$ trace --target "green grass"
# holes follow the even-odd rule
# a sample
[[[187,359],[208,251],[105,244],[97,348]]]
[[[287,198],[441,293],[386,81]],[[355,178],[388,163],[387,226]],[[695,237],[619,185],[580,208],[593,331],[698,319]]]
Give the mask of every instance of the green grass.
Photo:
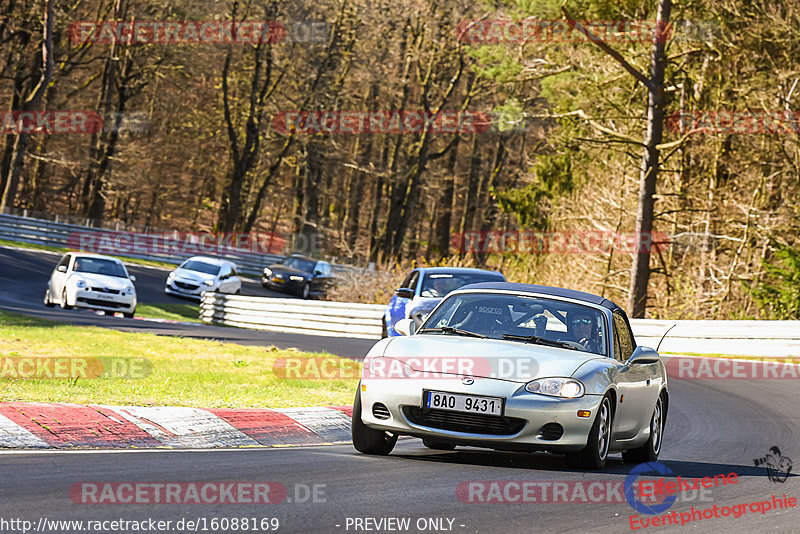
[[[154,304],[138,304],[136,310],[136,315],[142,317],[173,320],[185,322],[202,322],[199,318],[199,305],[186,303],[156,303]]]
[[[213,341],[120,332],[96,327],[71,326],[8,312],[0,310],[0,354],[2,361],[0,401],[90,403],[94,404],[153,405],[248,408],[253,407],[277,408],[282,407],[351,405],[358,380],[358,362],[323,353],[306,353],[292,349],[285,350],[274,347],[244,346]],[[152,372],[144,378],[28,379],[8,378],[7,367],[11,362],[40,357],[66,358],[131,358],[146,359]],[[352,370],[351,378],[320,380],[316,379],[290,380],[281,378],[272,371],[277,358],[302,358],[311,356],[329,359]]]
[[[47,245],[33,244],[8,240],[0,239],[0,245],[24,249],[39,250],[62,253],[73,251],[66,247],[59,247]],[[133,264],[145,266],[173,269],[177,266],[170,263],[119,256],[112,256],[119,259],[127,264]]]

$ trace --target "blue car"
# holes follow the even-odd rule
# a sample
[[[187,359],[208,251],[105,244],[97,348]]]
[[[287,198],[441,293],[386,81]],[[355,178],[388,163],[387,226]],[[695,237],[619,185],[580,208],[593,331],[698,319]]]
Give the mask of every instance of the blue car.
[[[505,278],[500,272],[470,268],[446,267],[437,267],[425,268],[421,267],[412,270],[408,275],[400,288],[396,289],[385,311],[382,323],[384,337],[401,335],[393,328],[397,321],[407,318],[413,318],[419,327],[436,305],[449,293],[463,286],[475,283],[486,282],[506,282]]]

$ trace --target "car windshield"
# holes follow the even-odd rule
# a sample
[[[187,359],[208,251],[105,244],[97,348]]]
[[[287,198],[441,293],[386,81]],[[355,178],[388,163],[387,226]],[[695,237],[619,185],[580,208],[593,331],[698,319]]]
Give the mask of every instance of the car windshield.
[[[471,284],[482,282],[500,282],[505,281],[501,274],[493,273],[445,273],[438,272],[434,273],[427,273],[423,280],[420,296],[430,298],[441,298],[458,288]]]
[[[312,260],[294,257],[288,257],[283,263],[283,265],[292,268],[309,273],[313,272],[316,262]]]
[[[77,272],[90,273],[125,278],[127,278],[127,274],[123,266],[116,261],[97,258],[80,257],[76,258],[73,271]]]
[[[185,270],[193,271],[211,275],[217,275],[220,270],[220,266],[196,260],[190,260],[185,263],[181,268]]]
[[[546,297],[488,293],[468,293],[448,297],[425,322],[419,332],[443,335],[465,335],[539,344],[607,355],[607,330],[604,314],[597,309],[587,306]]]

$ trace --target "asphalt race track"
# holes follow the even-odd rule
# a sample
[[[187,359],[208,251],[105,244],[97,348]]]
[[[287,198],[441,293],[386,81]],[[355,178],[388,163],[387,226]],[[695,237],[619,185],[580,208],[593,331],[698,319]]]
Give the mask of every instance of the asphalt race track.
[[[0,309],[75,325],[96,325],[131,332],[143,332],[184,337],[205,338],[248,345],[274,345],[282,348],[293,347],[308,351],[325,351],[347,357],[363,357],[375,342],[368,340],[333,337],[311,336],[186,323],[179,324],[142,321],[95,314],[88,311],[72,310],[66,311],[59,308],[46,308],[42,302],[49,276],[60,258],[60,254],[0,247]],[[137,297],[140,303],[190,302],[164,294],[163,290],[168,270],[128,264],[129,271],[136,276]],[[290,295],[265,289],[257,282],[243,281],[242,295],[287,298],[295,298]]]
[[[22,532],[3,520],[28,520],[35,528],[40,520],[173,521],[168,532],[196,531],[192,528],[175,529],[177,520],[199,522],[197,532],[267,532],[260,519],[278,518],[277,532],[339,533],[350,532],[523,532],[726,532],[799,532],[800,506],[775,510],[758,503],[784,497],[800,499],[800,479],[795,466],[785,481],[773,481],[754,463],[776,445],[787,461],[800,462],[800,417],[797,413],[798,385],[795,380],[670,380],[671,401],[660,462],[673,472],[662,475],[667,481],[737,473],[736,483],[706,490],[682,492],[669,509],[654,516],[635,511],[620,493],[607,493],[608,500],[574,492],[574,485],[553,503],[554,488],[565,483],[621,485],[632,469],[614,454],[603,472],[581,471],[568,467],[562,457],[545,453],[505,453],[464,448],[449,453],[425,449],[419,439],[402,439],[389,457],[359,455],[350,445],[183,451],[158,450],[114,452],[98,451],[0,451],[0,532]],[[310,350],[324,348],[352,356],[363,355],[371,341],[279,334],[197,325],[169,325],[47,309],[41,303],[45,283],[56,257],[39,253],[0,249],[0,308],[76,324],[97,324],[121,330],[219,339],[241,343],[289,345]],[[218,503],[84,504],[69,491],[83,483],[103,484],[107,482],[128,483],[218,482],[277,483],[288,489],[286,497],[273,504]],[[747,504],[745,515],[700,519],[676,526],[642,528],[642,522],[631,524],[632,515],[638,522],[674,512],[677,520],[694,510],[726,510]],[[161,293],[164,271],[134,266],[141,301],[158,302],[167,298]],[[491,492],[487,483],[471,499],[493,496],[493,502],[470,502],[469,493],[458,492],[471,482],[518,482],[520,486],[498,485],[515,491]],[[550,498],[542,502],[542,489],[532,494],[537,501],[519,502],[525,481],[549,489]],[[257,519],[260,528],[234,529],[219,519]],[[127,532],[108,523],[101,532]],[[72,532],[76,529],[51,527],[45,532]],[[390,518],[409,521],[409,528],[402,528]]]
[[[630,468],[614,455],[604,472],[580,472],[567,467],[562,457],[543,453],[497,453],[472,448],[440,453],[425,449],[417,439],[401,440],[389,458],[358,455],[350,445],[263,449],[191,451],[0,453],[0,470],[4,478],[0,497],[2,518],[65,520],[169,520],[174,521],[220,518],[279,518],[279,532],[335,533],[380,531],[437,532],[600,532],[615,533],[631,531],[630,517],[636,513],[627,502],[592,502],[465,503],[455,494],[459,484],[470,481],[565,482],[623,482]],[[668,482],[677,476],[698,478],[736,472],[737,484],[682,495],[667,512],[690,513],[692,506],[700,510],[771,500],[772,496],[798,497],[799,476],[791,476],[783,483],[769,481],[764,468],[756,468],[753,461],[777,444],[788,458],[800,459],[798,417],[792,410],[797,401],[797,384],[777,379],[768,384],[738,380],[702,381],[672,381],[672,399],[661,460],[675,473],[666,477]],[[84,482],[278,482],[287,488],[287,499],[277,504],[76,504],[69,496],[70,486]],[[798,508],[748,512],[740,517],[710,518],[675,527],[635,529],[664,532],[797,532]],[[409,518],[411,527],[405,530],[354,528],[356,518],[391,518]],[[423,529],[428,518],[444,518],[443,527]],[[309,494],[316,484],[316,503]]]

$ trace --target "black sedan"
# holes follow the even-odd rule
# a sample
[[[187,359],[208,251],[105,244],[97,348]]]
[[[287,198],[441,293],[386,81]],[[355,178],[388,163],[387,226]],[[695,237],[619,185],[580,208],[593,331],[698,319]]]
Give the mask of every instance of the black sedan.
[[[330,263],[298,255],[292,255],[281,262],[265,267],[261,280],[263,286],[270,289],[297,294],[306,300],[312,295],[323,295],[334,280]]]

